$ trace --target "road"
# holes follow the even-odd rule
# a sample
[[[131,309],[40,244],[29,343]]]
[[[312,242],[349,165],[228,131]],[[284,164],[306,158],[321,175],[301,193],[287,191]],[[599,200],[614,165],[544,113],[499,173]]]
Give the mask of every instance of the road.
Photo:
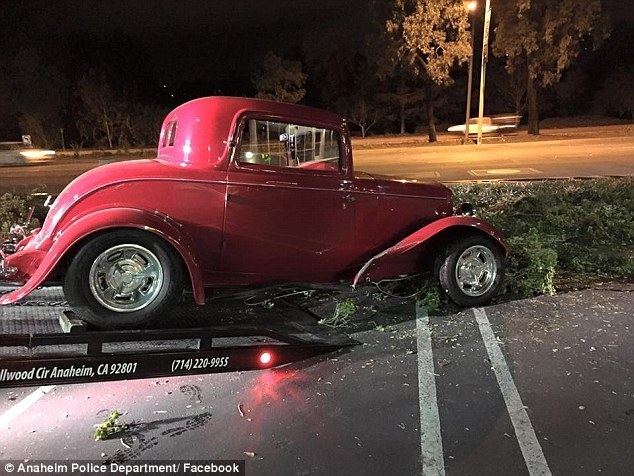
[[[634,412],[634,387],[632,381],[632,287],[614,284],[556,296],[546,296],[428,317],[411,299],[384,298],[363,287],[353,295],[360,307],[347,331],[364,345],[271,370],[35,388],[0,389],[0,459],[125,461],[179,459],[245,459],[247,474],[385,475],[444,474],[628,474],[634,462],[631,446]],[[99,443],[92,440],[93,427],[115,408],[125,413],[123,420],[132,425],[123,435]],[[56,309],[10,306],[0,309],[3,324],[30,318],[36,322]],[[61,299],[59,289],[38,291],[32,298],[41,301]],[[329,298],[311,308],[319,315],[331,314],[335,303]]]
[[[361,147],[354,150],[355,169],[367,172],[443,182],[484,180],[614,176],[634,175],[634,135],[549,140],[473,145],[436,145],[372,148]],[[0,167],[0,193],[13,190],[28,191],[39,188],[56,194],[76,176],[100,164],[98,159],[62,159],[53,164],[27,167]]]
[[[379,174],[398,175],[423,180],[437,180],[442,182],[483,180],[585,177],[634,175],[634,135],[621,137],[592,138],[505,143],[498,144],[406,147],[354,151],[355,169]]]

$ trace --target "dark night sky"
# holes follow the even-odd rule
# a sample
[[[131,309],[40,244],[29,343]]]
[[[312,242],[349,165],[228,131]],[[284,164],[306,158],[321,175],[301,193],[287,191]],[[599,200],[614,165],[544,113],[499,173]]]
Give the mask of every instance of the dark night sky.
[[[110,80],[143,93],[150,99],[169,91],[177,96],[170,103],[174,104],[194,96],[222,92],[226,94],[247,94],[251,92],[249,78],[258,67],[264,53],[270,49],[283,56],[308,62],[315,56],[327,55],[332,48],[354,48],[360,46],[370,20],[367,0],[139,0],[133,1],[97,0],[0,0],[0,34],[1,62],[15,53],[30,48],[62,71],[70,82],[76,81],[90,66],[106,69]],[[617,21],[634,24],[634,0],[603,0],[604,6]],[[613,35],[611,47],[626,53],[633,46]],[[169,85],[166,91],[160,89],[163,84]]]
[[[333,47],[355,47],[362,41],[368,0],[312,0],[174,1],[12,1],[2,0],[2,51],[7,51],[33,44],[48,57],[55,58],[72,70],[98,64],[118,64],[120,79],[146,85],[148,80],[155,85],[166,83],[177,89],[185,83],[210,83],[211,88],[231,88],[231,83],[245,83],[260,63],[260,59],[269,49],[288,57],[302,58],[304,52],[311,54],[327,53]]]
[[[183,82],[211,81],[223,84],[234,79],[248,77],[258,64],[258,59],[269,49],[285,55],[298,57],[303,53],[318,54],[334,47],[357,46],[362,40],[365,25],[368,21],[368,0],[148,0],[126,1],[62,0],[26,1],[1,0],[2,40],[3,53],[27,45],[34,45],[46,55],[57,59],[72,68],[118,60],[130,75],[151,76],[157,83],[166,82],[176,87]],[[613,18],[630,22],[634,21],[634,6],[632,0],[603,0]]]

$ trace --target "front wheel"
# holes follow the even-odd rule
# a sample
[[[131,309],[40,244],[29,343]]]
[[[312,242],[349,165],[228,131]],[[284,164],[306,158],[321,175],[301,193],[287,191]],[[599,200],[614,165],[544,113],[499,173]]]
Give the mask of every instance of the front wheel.
[[[456,241],[449,246],[441,258],[440,265],[438,269],[438,278],[442,287],[452,301],[461,306],[472,307],[486,304],[498,293],[503,280],[505,269],[505,259],[500,246],[488,237],[475,235]]]
[[[89,241],[82,246],[70,264],[65,276],[64,291],[67,301],[79,318],[100,328],[117,329],[138,327],[146,325],[167,311],[177,303],[182,295],[184,278],[183,268],[175,252],[167,243],[147,232],[132,230],[120,230],[101,235]]]

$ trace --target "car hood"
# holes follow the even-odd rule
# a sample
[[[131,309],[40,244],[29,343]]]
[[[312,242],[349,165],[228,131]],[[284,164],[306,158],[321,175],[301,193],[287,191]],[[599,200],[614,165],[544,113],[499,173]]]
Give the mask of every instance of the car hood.
[[[411,178],[396,176],[390,176],[378,174],[372,174],[365,172],[355,172],[355,178],[359,184],[366,188],[370,188],[378,193],[390,195],[398,195],[417,196],[451,200],[453,196],[452,192],[448,187],[436,182],[424,182]]]

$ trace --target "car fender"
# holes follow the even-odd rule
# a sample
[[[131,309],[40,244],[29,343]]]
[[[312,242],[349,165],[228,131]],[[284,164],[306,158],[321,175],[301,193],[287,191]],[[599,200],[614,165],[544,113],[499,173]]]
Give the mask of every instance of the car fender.
[[[371,278],[373,269],[375,269],[379,266],[390,266],[392,260],[420,247],[440,233],[455,227],[457,232],[459,229],[470,228],[477,230],[489,236],[499,243],[505,254],[508,254],[508,247],[502,233],[485,221],[473,216],[458,215],[443,218],[435,221],[419,229],[394,245],[384,250],[367,261],[354,277],[353,286],[356,286],[364,277]]]
[[[161,213],[132,208],[111,208],[95,211],[87,214],[70,222],[61,229],[56,230],[54,235],[41,241],[40,246],[49,241],[50,247],[45,251],[34,251],[39,254],[44,253],[40,263],[23,286],[11,292],[0,297],[0,304],[9,304],[23,298],[44,282],[67,252],[82,239],[101,231],[118,228],[132,228],[141,229],[157,235],[172,245],[178,252],[184,261],[190,276],[194,298],[197,304],[204,304],[204,290],[201,270],[190,238],[180,229],[180,225],[169,217]],[[19,258],[17,253],[11,257]]]

